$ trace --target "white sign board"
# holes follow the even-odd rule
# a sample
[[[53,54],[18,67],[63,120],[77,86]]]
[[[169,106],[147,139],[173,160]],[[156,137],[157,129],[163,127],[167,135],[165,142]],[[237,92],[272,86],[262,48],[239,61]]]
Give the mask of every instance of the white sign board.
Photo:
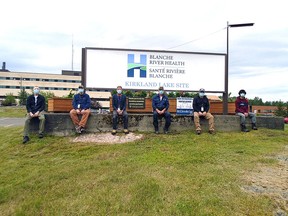
[[[225,58],[225,54],[218,54],[198,53],[163,51],[112,49],[90,48],[85,48],[86,70],[83,71],[87,88],[110,89],[114,89],[120,84],[124,89],[137,90],[156,90],[159,86],[163,86],[165,90],[182,91],[196,91],[203,87],[207,91],[211,91],[224,92]]]

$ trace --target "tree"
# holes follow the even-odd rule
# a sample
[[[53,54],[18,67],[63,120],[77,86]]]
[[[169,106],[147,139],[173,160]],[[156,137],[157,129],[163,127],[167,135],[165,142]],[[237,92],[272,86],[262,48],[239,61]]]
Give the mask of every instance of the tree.
[[[28,94],[24,88],[23,87],[20,91],[19,93],[18,91],[19,105],[26,105],[27,97],[28,99]]]
[[[284,102],[280,101],[277,106],[277,110],[275,111],[275,115],[278,116],[287,117],[288,115],[288,103],[285,104]]]

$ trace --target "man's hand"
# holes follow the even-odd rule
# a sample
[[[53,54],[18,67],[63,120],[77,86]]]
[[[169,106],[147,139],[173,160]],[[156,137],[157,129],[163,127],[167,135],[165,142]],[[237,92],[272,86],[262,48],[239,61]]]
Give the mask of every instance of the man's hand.
[[[81,113],[80,109],[78,109],[76,110],[77,114],[80,114]]]
[[[30,117],[33,117],[35,115],[31,112],[29,113]]]
[[[248,113],[244,113],[245,117],[248,117]]]
[[[123,111],[124,110],[117,110],[118,115],[122,115]]]

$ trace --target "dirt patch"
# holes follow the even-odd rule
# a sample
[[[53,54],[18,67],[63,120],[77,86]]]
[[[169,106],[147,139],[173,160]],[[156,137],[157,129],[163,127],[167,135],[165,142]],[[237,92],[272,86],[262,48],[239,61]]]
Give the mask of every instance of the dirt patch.
[[[270,167],[262,165],[256,168],[257,171],[252,172],[244,176],[245,180],[248,185],[243,186],[242,189],[250,193],[264,195],[269,197],[275,200],[277,205],[275,215],[286,216],[288,212],[288,146],[285,146],[284,152],[274,158],[278,161],[277,166]]]
[[[122,144],[138,140],[143,138],[143,135],[141,134],[135,134],[130,132],[130,133],[126,135],[121,133],[114,135],[113,135],[110,133],[104,133],[86,134],[82,134],[79,136],[73,139],[72,142],[82,142],[100,144],[102,145],[105,144],[109,145],[114,144]]]

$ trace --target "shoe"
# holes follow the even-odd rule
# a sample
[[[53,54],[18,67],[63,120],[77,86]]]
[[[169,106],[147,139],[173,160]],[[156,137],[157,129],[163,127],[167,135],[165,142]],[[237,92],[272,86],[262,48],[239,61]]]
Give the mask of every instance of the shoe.
[[[258,130],[258,128],[257,128],[255,123],[252,123],[252,129],[254,130]]]
[[[118,132],[117,131],[113,129],[112,131],[112,135],[114,135]]]
[[[23,144],[27,143],[30,139],[29,138],[28,136],[24,136],[23,139]]]
[[[129,133],[128,129],[124,129],[124,133],[126,134],[130,134]]]
[[[44,135],[43,133],[39,133],[38,137],[41,139],[45,136]]]
[[[168,130],[164,129],[164,134],[168,134]]]
[[[81,127],[80,126],[80,130],[81,134],[83,132],[85,132],[85,128]]]
[[[155,134],[159,134],[159,131],[157,130],[155,130]]]
[[[200,135],[201,134],[201,130],[197,130],[196,133],[198,135]]]
[[[245,124],[241,124],[241,131],[244,132],[248,132],[250,131],[246,128]]]
[[[75,126],[76,133],[81,134],[81,126]]]
[[[209,133],[213,135],[215,134],[215,131],[213,130],[209,130]]]

